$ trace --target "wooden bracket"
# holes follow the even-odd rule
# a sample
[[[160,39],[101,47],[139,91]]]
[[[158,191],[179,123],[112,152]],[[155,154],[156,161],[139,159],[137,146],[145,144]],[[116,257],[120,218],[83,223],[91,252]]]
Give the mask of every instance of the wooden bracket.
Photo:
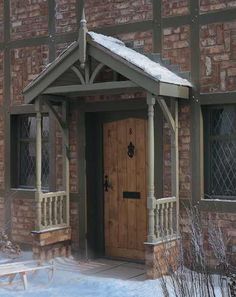
[[[49,98],[44,98],[44,102],[48,107],[49,109],[52,113],[62,129],[64,130],[68,128],[67,117],[68,116],[64,117],[64,116],[59,114],[57,110],[56,110],[52,104],[52,103]],[[62,103],[63,106],[64,102],[64,100]]]
[[[175,120],[172,115],[171,112],[168,107],[165,101],[162,97],[158,97],[157,101],[159,104],[163,112],[165,118],[169,125],[171,130],[172,130],[173,133],[175,133]]]

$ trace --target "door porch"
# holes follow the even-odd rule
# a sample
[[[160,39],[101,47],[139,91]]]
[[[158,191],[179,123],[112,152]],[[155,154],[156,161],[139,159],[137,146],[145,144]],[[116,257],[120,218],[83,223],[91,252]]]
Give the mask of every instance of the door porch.
[[[91,95],[132,93],[137,90],[146,95],[147,127],[147,208],[147,236],[144,240],[148,248],[159,245],[168,240],[173,242],[178,236],[179,199],[178,148],[178,98],[188,99],[191,85],[187,80],[183,79],[156,63],[130,49],[128,49],[118,40],[101,35],[87,32],[86,21],[82,19],[79,40],[73,44],[32,83],[23,92],[28,103],[34,103],[37,117],[36,166],[36,190],[35,194],[36,208],[36,234],[41,234],[65,228],[70,235],[69,212],[69,165],[68,106],[74,100],[80,101],[82,97]],[[43,194],[41,187],[41,157],[42,151],[41,126],[42,104],[46,105],[60,125],[63,136],[63,159],[64,191]],[[170,128],[171,134],[171,151],[172,193],[171,197],[156,199],[155,194],[155,153],[154,140],[155,136],[154,125],[154,110],[156,103],[159,105]],[[62,113],[58,112],[54,104],[62,106]],[[168,107],[165,99],[170,98],[171,103]],[[86,212],[86,202],[84,207],[81,211]],[[66,240],[71,240],[67,235]],[[86,226],[84,232],[86,233]]]

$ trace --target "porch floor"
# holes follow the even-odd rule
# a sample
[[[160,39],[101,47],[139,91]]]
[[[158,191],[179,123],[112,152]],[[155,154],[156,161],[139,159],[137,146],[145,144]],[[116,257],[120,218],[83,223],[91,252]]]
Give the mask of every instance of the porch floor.
[[[55,258],[54,263],[56,270],[61,270],[71,272],[78,272],[84,275],[96,277],[113,278],[122,280],[126,280],[143,281],[146,279],[145,268],[144,264],[123,261],[119,261],[101,258],[93,260],[85,261],[78,261],[74,259],[70,258]]]

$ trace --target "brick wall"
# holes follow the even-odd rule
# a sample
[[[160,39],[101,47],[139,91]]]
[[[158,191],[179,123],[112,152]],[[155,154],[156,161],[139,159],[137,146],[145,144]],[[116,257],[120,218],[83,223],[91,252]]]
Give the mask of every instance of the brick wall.
[[[225,9],[229,9],[233,7],[236,7],[236,1],[234,0],[226,0],[228,1],[222,0],[200,0],[200,11],[203,13],[211,11],[215,11]]]
[[[105,26],[128,23],[132,23],[147,20],[152,18],[152,0],[123,0],[125,1],[115,0],[104,1],[96,0],[86,0],[85,3],[85,8],[89,29]]]
[[[152,32],[150,31],[145,31],[143,32],[134,32],[122,34],[117,35],[117,38],[121,40],[129,47],[136,49],[141,49],[145,52],[151,52],[153,51],[152,46]]]
[[[3,51],[0,51],[0,107],[3,103],[3,94],[4,88],[3,90],[4,74],[4,55]]]
[[[182,71],[190,71],[191,63],[190,40],[190,26],[186,25],[184,25],[186,26],[165,28],[163,31],[163,48],[162,53],[164,58],[166,58],[170,59],[172,64],[175,64],[180,65]]]
[[[201,220],[203,228],[204,236],[204,247],[205,253],[207,257],[209,265],[213,268],[217,268],[218,261],[217,261],[211,248],[209,244],[208,237],[209,225],[210,227],[209,221],[212,222],[213,226],[220,227],[228,254],[229,260],[232,264],[236,265],[236,230],[235,232],[236,224],[236,213],[228,213],[212,211],[201,211]],[[184,239],[189,239],[189,219],[182,207],[181,216],[181,229]]]
[[[215,92],[236,91],[236,21],[231,22],[221,23],[215,23],[207,25],[202,26],[200,32],[200,39],[201,61],[201,92]]]
[[[79,251],[79,205],[78,201],[75,201],[71,200],[70,205],[70,219],[71,233],[72,245],[72,249],[78,253]]]
[[[4,13],[3,0],[0,0],[0,42],[1,42],[3,41],[4,33],[3,19]]]
[[[49,53],[48,47],[45,45],[40,45],[38,46],[33,46],[21,48],[13,49],[11,52],[11,104],[22,104],[24,99],[23,100],[22,92],[23,88],[34,79],[35,79],[38,75],[48,63],[48,59]]]
[[[70,165],[69,163],[70,169],[70,192],[73,193],[77,193],[78,191],[78,147],[77,130],[77,119],[78,115],[77,110],[72,110],[71,108],[70,113],[69,132],[70,153]]]
[[[191,196],[191,139],[190,135],[191,123],[191,119],[190,104],[179,104],[179,183],[180,199],[189,199]],[[164,161],[163,170],[164,171],[163,176],[163,185],[164,197],[172,196],[171,195],[171,143],[170,138],[171,134],[167,123],[165,121],[164,125],[163,138],[163,157]]]
[[[77,11],[77,1],[75,0],[56,0],[56,9],[55,13],[56,27],[56,33],[58,34],[76,31],[78,26],[77,23],[78,23],[76,11]]]
[[[48,9],[47,0],[10,0],[10,8],[11,16],[10,14],[11,30],[11,38],[15,40],[16,39],[30,38],[31,37],[48,35]]]
[[[12,204],[12,237],[13,241],[14,241],[25,244],[32,244],[32,240],[31,231],[35,229],[35,212],[34,199],[27,198],[23,199],[14,198]]]
[[[189,1],[187,0],[162,0],[162,14],[164,17],[169,16],[185,15],[189,13]]]

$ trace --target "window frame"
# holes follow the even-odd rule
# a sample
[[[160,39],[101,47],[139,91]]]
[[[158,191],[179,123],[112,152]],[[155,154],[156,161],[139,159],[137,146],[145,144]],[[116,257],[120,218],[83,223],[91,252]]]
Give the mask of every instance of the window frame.
[[[192,182],[191,189],[192,195],[191,199],[193,204],[197,204],[202,211],[213,211],[221,213],[223,212],[232,213],[236,213],[236,201],[232,200],[220,200],[208,199],[204,198],[204,163],[203,156],[204,158],[203,129],[203,125],[202,106],[210,105],[227,104],[236,104],[236,92],[226,93],[203,93],[199,94],[196,90],[193,97],[190,99],[191,113],[191,151],[192,165],[191,176]]]
[[[202,105],[201,111],[202,113],[202,118],[204,131],[203,132],[203,155],[204,153],[203,162],[204,162],[203,166],[204,170],[203,174],[204,178],[203,188],[204,190],[203,195],[203,199],[206,200],[206,199],[211,200],[217,200],[226,201],[224,200],[232,201],[236,201],[236,195],[222,195],[218,194],[214,195],[211,195],[211,198],[207,198],[205,197],[207,192],[210,192],[210,189],[212,180],[211,171],[210,169],[212,160],[210,156],[211,154],[211,143],[214,139],[218,139],[220,141],[229,140],[232,136],[230,133],[230,136],[226,135],[211,135],[211,129],[210,125],[211,117],[210,111],[214,109],[220,109],[221,106],[231,106],[235,105],[236,108],[236,104],[213,104],[211,105]],[[232,133],[233,134],[233,138],[236,137],[236,133]],[[208,161],[206,164],[206,159],[208,159]]]
[[[20,142],[34,143],[36,142],[36,138],[27,139],[20,136],[20,132],[19,119],[21,117],[36,117],[36,113],[35,112],[33,113],[26,113],[12,114],[11,117],[11,137],[10,141],[11,145],[11,154],[10,152],[11,157],[10,159],[11,163],[10,170],[11,170],[10,179],[10,185],[11,189],[30,191],[34,191],[36,188],[36,184],[33,186],[22,185],[20,182]],[[47,142],[48,143],[49,151],[49,166],[48,183],[47,187],[42,187],[42,190],[48,192],[50,188],[51,175],[50,164],[51,155],[50,150],[50,144],[51,142],[50,133],[46,141],[45,141],[45,137],[43,140],[42,138],[42,142]],[[43,114],[42,112],[42,120],[43,122],[43,117],[48,117],[49,121],[49,132],[50,130],[50,115],[48,112],[44,112]]]

